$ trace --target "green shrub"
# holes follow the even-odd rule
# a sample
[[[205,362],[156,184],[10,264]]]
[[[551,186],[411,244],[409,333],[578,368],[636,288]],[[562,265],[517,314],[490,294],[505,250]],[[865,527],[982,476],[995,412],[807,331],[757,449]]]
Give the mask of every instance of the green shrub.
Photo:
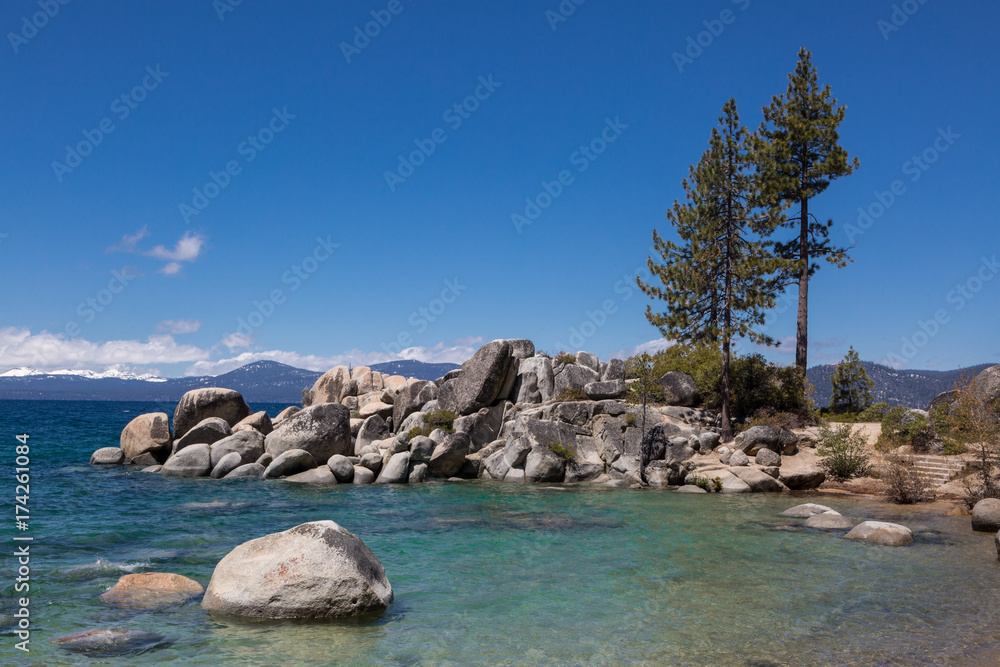
[[[781,412],[769,407],[758,409],[739,431],[745,430],[754,426],[772,426],[789,429],[797,429],[815,425],[816,421],[811,415],[805,415],[787,412]]]
[[[627,413],[625,416],[625,423],[626,427],[635,427],[637,424],[637,415],[634,413]]]
[[[424,425],[421,427],[414,427],[409,430],[408,434],[411,439],[418,436],[428,436],[435,430],[439,428],[450,434],[454,432],[453,424],[457,416],[451,411],[442,409],[428,413],[423,416]]]
[[[888,403],[884,402],[880,402],[872,405],[861,412],[858,416],[858,422],[881,422],[887,412],[889,411],[890,407]]]
[[[573,354],[564,352],[560,352],[554,359],[554,363],[559,364],[574,364],[576,361],[576,356]]]
[[[928,419],[922,415],[909,413],[907,408],[900,406],[894,406],[885,413],[882,420],[882,431],[876,444],[877,448],[882,451],[888,451],[908,444],[917,452],[925,451],[936,438],[936,434]]]
[[[697,476],[694,481],[694,485],[705,490],[705,491],[709,491],[709,478],[702,476]]]
[[[590,400],[586,394],[582,389],[573,387],[565,388],[555,397],[555,401],[585,401]]]
[[[859,433],[855,433],[850,425],[841,425],[834,428],[822,426],[820,432],[820,442],[817,447],[821,464],[834,479],[845,480],[863,476],[870,471],[870,463],[865,435]]]
[[[721,477],[717,476],[712,480],[714,491],[718,493],[722,491],[723,485]]]
[[[575,452],[571,449],[557,442],[548,443],[548,448],[557,456],[567,461],[571,461],[575,459]]]
[[[873,405],[858,413],[852,412],[835,412],[828,408],[820,410],[821,417],[828,421],[838,423],[860,423],[881,422],[885,415],[890,409],[889,403],[881,402]]]

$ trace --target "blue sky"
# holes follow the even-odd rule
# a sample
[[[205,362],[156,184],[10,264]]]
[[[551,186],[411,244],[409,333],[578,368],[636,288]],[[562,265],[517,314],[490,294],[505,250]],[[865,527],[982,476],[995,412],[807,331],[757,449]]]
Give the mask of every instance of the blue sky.
[[[811,286],[810,363],[836,361],[853,345],[864,358],[917,368],[948,368],[1000,360],[997,206],[998,6],[988,2],[846,2],[836,3],[543,1],[498,3],[369,1],[275,3],[199,0],[153,3],[9,0],[0,7],[0,68],[5,114],[0,171],[0,367],[103,368],[116,365],[168,374],[219,373],[261,357],[316,369],[403,357],[461,362],[482,340],[525,336],[547,351],[587,349],[606,357],[659,339],[643,315],[647,302],[630,279],[644,266],[654,227],[669,235],[665,216],[727,99],[735,96],[745,123],[754,129],[770,96],[783,92],[801,46],[811,49],[821,77],[848,108],[841,141],[862,166],[812,203],[812,212],[835,221],[834,240],[857,244],[847,270],[822,269]],[[785,343],[767,356],[791,363],[795,308],[772,313],[767,331]],[[514,215],[534,217],[530,224],[515,224]]]

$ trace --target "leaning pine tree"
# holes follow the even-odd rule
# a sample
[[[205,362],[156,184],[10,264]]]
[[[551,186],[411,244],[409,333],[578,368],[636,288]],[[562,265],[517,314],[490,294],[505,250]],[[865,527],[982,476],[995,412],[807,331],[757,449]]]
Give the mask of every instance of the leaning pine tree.
[[[859,413],[871,406],[873,402],[872,391],[875,383],[869,377],[856,351],[851,347],[843,360],[836,367],[831,377],[832,393],[830,408],[833,413]]]
[[[766,194],[784,200],[789,205],[798,205],[798,214],[790,217],[784,225],[795,231],[789,241],[775,243],[775,254],[789,261],[784,284],[798,284],[798,303],[796,349],[796,364],[804,374],[807,368],[808,331],[808,299],[809,279],[820,267],[812,260],[822,258],[841,269],[850,261],[846,248],[835,246],[828,237],[832,221],[820,222],[809,210],[810,200],[827,189],[832,180],[851,174],[860,165],[857,158],[850,159],[847,152],[839,143],[838,127],[845,117],[846,106],[838,106],[829,86],[819,88],[817,71],[811,60],[811,52],[802,48],[795,72],[790,74],[787,92],[773,98],[772,103],[763,109],[764,120],[757,134],[758,176]]]
[[[754,176],[754,156],[750,134],[740,123],[735,100],[731,100],[724,106],[719,127],[712,131],[709,148],[684,182],[686,201],[676,203],[667,215],[681,242],[664,241],[655,229],[652,238],[663,263],[649,257],[647,267],[662,285],[655,285],[636,279],[644,294],[668,303],[666,312],[656,314],[648,305],[645,317],[666,337],[684,343],[713,341],[722,347],[721,399],[723,440],[732,439],[730,415],[730,359],[734,337],[769,344],[774,341],[755,329],[764,323],[765,311],[773,307],[778,285],[776,275],[783,266],[782,261],[774,257],[766,240],[782,219],[779,205],[765,205]]]

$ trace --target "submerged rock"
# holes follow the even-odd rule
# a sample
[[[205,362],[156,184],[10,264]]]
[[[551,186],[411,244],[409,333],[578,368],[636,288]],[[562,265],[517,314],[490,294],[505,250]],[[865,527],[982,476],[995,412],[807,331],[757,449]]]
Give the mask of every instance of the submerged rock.
[[[814,514],[807,519],[804,525],[807,527],[822,530],[849,530],[853,527],[854,523],[842,515],[833,511]]]
[[[178,574],[166,573],[143,573],[126,575],[120,578],[116,585],[101,595],[101,599],[110,606],[133,609],[162,609],[203,594],[204,589],[198,582]]]
[[[220,561],[207,588],[202,605],[209,612],[262,619],[333,618],[352,616],[384,610],[393,602],[393,592],[382,565],[361,540],[332,521],[318,521],[299,525],[289,530],[252,540],[237,547]]]
[[[83,653],[94,656],[116,656],[141,653],[149,650],[167,645],[166,637],[161,634],[136,629],[116,628],[110,629],[94,629],[62,636],[53,641],[59,648],[69,651]]]
[[[809,503],[805,503],[788,509],[780,513],[781,516],[796,518],[806,518],[827,512],[834,512],[836,511],[824,505]]]

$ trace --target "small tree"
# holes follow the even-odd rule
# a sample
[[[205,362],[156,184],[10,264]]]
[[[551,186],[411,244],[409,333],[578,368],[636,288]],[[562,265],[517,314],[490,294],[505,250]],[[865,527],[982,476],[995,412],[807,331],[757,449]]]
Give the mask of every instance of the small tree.
[[[641,406],[642,412],[640,458],[640,482],[645,483],[644,469],[651,455],[646,449],[645,445],[647,404],[662,400],[664,396],[664,389],[658,382],[658,378],[655,372],[655,364],[653,359],[647,352],[630,358],[627,363],[627,376],[633,379],[629,387],[628,401]]]
[[[873,402],[872,391],[875,383],[869,377],[855,350],[851,347],[843,360],[836,367],[831,377],[832,389],[832,396],[830,406],[831,411],[835,413],[859,413],[871,406]]]
[[[975,385],[975,380],[964,374],[955,382],[955,398],[945,414],[938,413],[938,418],[943,420],[950,437],[967,444],[976,459],[975,473],[963,479],[967,497],[966,502],[971,506],[983,498],[1000,498],[1000,482],[996,479],[1000,460],[1000,406],[987,403]]]
[[[820,456],[820,463],[834,479],[845,480],[866,475],[870,468],[870,461],[867,449],[867,442],[863,434],[855,432],[850,425],[840,425],[834,428],[821,427],[820,440],[817,451]]]

